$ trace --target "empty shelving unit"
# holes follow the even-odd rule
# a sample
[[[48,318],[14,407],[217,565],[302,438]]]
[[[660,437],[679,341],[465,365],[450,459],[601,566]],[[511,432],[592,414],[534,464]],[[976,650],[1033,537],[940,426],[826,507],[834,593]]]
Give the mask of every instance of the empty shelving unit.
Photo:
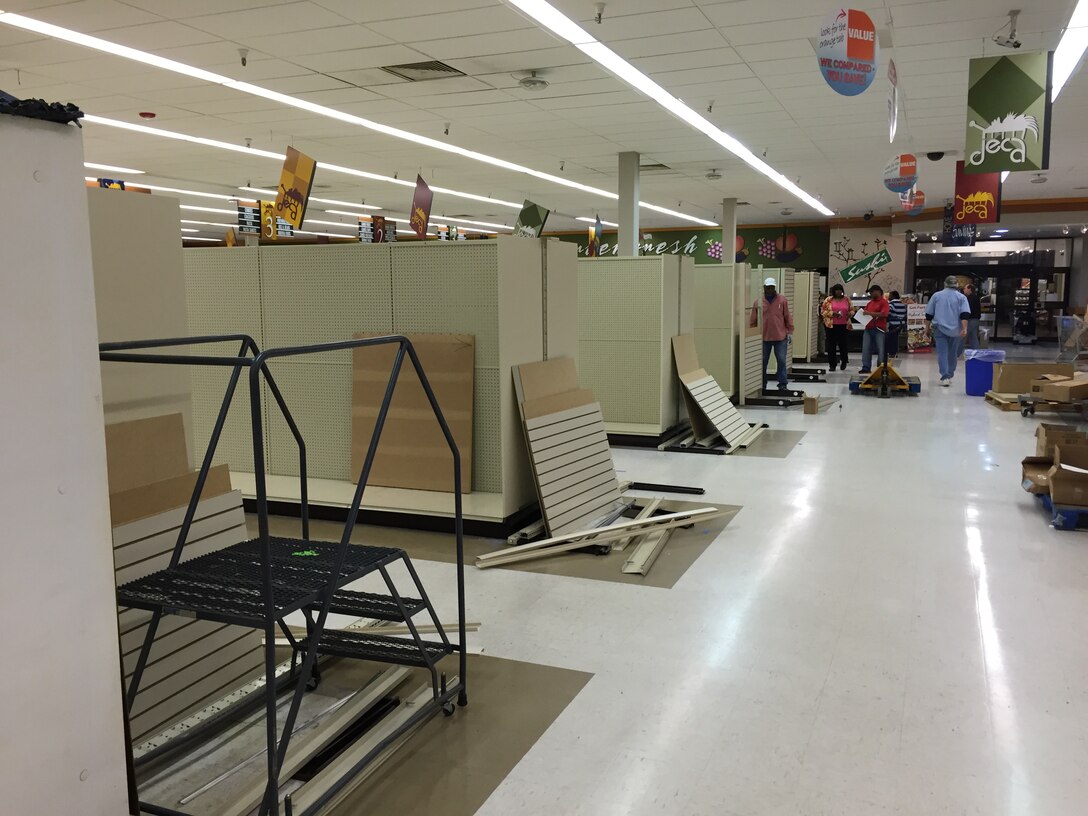
[[[411,343],[400,335],[261,350],[251,337],[239,334],[101,344],[100,359],[110,362],[230,368],[230,377],[168,567],[118,587],[118,605],[151,612],[151,619],[125,698],[128,711],[133,707],[161,617],[174,614],[254,628],[264,632],[267,783],[259,810],[261,816],[279,816],[280,774],[306,686],[316,679],[316,658],[327,655],[415,667],[429,671],[433,694],[401,726],[328,789],[325,796],[292,816],[310,816],[386,747],[439,710],[452,715],[455,703],[467,706],[462,508],[459,452]],[[407,554],[401,549],[350,544],[351,537],[396,384],[406,357],[414,369],[450,449],[454,483],[458,642],[449,640]],[[374,344],[398,347],[340,542],[320,542],[309,540],[305,441],[268,367],[272,360],[341,351]],[[257,538],[185,560],[185,544],[242,372],[247,372],[258,534]],[[301,538],[273,537],[269,531],[269,503],[266,488],[262,396],[267,388],[297,444],[301,503]],[[412,637],[390,637],[359,630],[325,632],[329,612],[404,622]],[[276,639],[279,628],[293,649],[292,671],[295,683],[282,730],[277,724]],[[372,574],[379,574],[389,594],[350,591],[346,585]],[[452,653],[459,653],[458,679],[449,685],[436,663]],[[401,563],[411,578],[411,597],[400,594],[388,570]],[[294,611],[306,615],[307,637],[295,639],[284,619]],[[436,630],[436,639],[423,641],[412,619],[425,611]],[[239,343],[237,355],[201,353],[210,344]],[[182,812],[141,801],[143,812],[176,816]]]

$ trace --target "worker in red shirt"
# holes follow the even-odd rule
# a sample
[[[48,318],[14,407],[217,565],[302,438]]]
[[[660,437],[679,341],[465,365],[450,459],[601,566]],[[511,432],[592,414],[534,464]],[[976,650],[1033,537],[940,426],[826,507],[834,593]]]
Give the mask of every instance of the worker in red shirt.
[[[875,284],[868,289],[870,300],[863,309],[863,314],[870,317],[863,334],[862,365],[859,374],[869,374],[872,370],[871,363],[873,352],[877,355],[878,364],[883,362],[888,318],[890,310],[890,302],[884,297],[883,288]]]
[[[764,296],[752,306],[750,320],[750,327],[757,327],[761,308],[762,312],[763,364],[762,384],[765,389],[767,382],[767,369],[770,355],[773,350],[776,359],[778,390],[787,390],[787,356],[789,337],[793,333],[794,327],[787,300],[783,295],[777,293],[775,277],[767,277],[764,282]]]

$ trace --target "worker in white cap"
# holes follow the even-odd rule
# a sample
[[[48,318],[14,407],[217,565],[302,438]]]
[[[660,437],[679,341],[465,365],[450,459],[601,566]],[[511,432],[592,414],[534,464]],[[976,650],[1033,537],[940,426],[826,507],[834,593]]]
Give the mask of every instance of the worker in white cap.
[[[787,358],[789,337],[793,334],[794,327],[787,299],[776,291],[776,278],[769,277],[764,280],[764,296],[753,305],[750,318],[750,327],[759,326],[760,309],[762,313],[763,365],[762,383],[765,389],[767,382],[767,367],[772,350],[775,355],[777,366],[776,376],[779,390],[787,390]]]

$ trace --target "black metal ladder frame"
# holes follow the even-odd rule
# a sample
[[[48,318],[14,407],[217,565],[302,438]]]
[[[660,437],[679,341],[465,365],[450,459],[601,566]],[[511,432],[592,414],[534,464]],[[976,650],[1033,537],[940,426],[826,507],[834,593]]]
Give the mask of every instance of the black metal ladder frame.
[[[403,558],[447,649],[459,652],[459,678],[452,688],[440,687],[435,667],[383,564],[379,568],[430,671],[435,697],[332,787],[311,812],[315,811],[387,745],[431,713],[456,698],[458,706],[467,706],[467,675],[461,462],[459,450],[412,344],[405,336],[396,335],[313,344],[260,351],[253,338],[242,333],[100,344],[101,361],[174,365],[226,366],[233,369],[167,570],[177,569],[243,368],[249,368],[250,407],[258,524],[262,554],[266,685],[265,692],[268,781],[259,814],[279,816],[279,777],[305,687],[311,677],[334,592],[345,583],[342,574],[350,542],[404,358],[407,354],[450,450],[453,462],[458,618],[458,643],[451,645],[408,558]],[[309,526],[305,442],[266,363],[273,359],[394,344],[398,347],[332,569],[319,597],[320,609],[312,630],[281,736],[276,726],[275,637],[277,624],[287,635],[294,649],[298,646],[276,612],[273,584],[260,386],[262,375],[298,445],[300,461],[300,501],[303,540],[309,540]],[[162,614],[161,606],[153,612],[126,697],[126,714],[131,711]],[[241,346],[237,356],[152,353],[148,350],[212,344],[237,341]],[[180,812],[143,802],[139,804],[147,813],[186,816]]]

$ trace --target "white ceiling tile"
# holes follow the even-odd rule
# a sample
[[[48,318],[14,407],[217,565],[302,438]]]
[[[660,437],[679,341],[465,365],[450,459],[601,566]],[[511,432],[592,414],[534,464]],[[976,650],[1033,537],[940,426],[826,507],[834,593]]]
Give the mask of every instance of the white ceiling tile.
[[[327,72],[345,72],[391,65],[411,63],[428,60],[428,55],[400,44],[330,52],[323,54],[317,53],[309,55],[293,57],[293,61],[314,71]]]
[[[638,58],[681,53],[719,48],[728,51],[729,45],[718,31],[711,27],[685,33],[656,36],[647,35],[637,39],[630,39],[607,44],[617,53],[629,60]]]
[[[498,54],[517,54],[537,49],[549,49],[555,47],[556,41],[551,35],[538,28],[528,28],[515,31],[492,33],[471,34],[445,40],[433,40],[425,42],[412,42],[413,47],[427,54],[434,59],[442,60],[464,58],[483,57]],[[524,65],[526,69],[538,66]]]
[[[595,71],[602,71],[599,67],[577,49],[567,46],[556,46],[547,48],[536,49],[504,54],[492,54],[461,58],[444,58],[444,62],[470,75],[483,75],[498,72],[526,72],[530,70],[540,70],[542,74],[577,66],[583,69],[592,66]]]
[[[807,39],[794,39],[778,42],[759,45],[753,45],[737,44],[736,50],[746,62],[753,63],[774,60],[809,57],[815,60],[815,52],[811,42]]]
[[[251,35],[247,32],[232,32],[232,39],[246,46],[268,54],[284,58],[302,55],[366,48],[378,45],[386,45],[395,44],[391,40],[378,34],[363,26],[343,22],[336,26],[260,36]]]
[[[475,34],[482,31],[501,32],[523,29],[537,29],[536,23],[519,14],[506,3],[483,8],[443,12],[440,6],[432,7],[427,14],[367,23],[368,28],[396,42],[416,42],[456,38]]]
[[[36,19],[85,33],[100,32],[106,29],[136,26],[141,24],[159,22],[163,17],[113,0],[80,0],[36,9],[30,16]]]
[[[630,60],[634,65],[648,74],[655,75],[661,73],[695,69],[702,69],[741,64],[740,56],[731,48],[725,46],[703,50],[643,57]]]
[[[277,3],[265,8],[251,8],[239,11],[218,12],[204,16],[187,17],[186,24],[196,28],[223,36],[229,36],[232,31],[244,32],[248,36],[274,35],[344,25],[348,20],[312,2],[294,2],[290,3]]]

